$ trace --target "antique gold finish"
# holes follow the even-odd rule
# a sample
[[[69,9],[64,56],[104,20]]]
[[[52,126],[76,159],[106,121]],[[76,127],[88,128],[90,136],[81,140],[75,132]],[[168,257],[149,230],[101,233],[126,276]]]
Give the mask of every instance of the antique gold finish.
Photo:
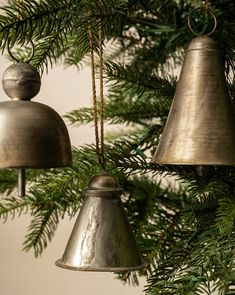
[[[15,100],[29,100],[38,94],[41,85],[41,81],[40,76],[36,69],[29,64],[25,63],[18,62],[18,63],[12,65],[7,68],[3,74],[3,77],[2,81],[4,90],[9,97]]]
[[[211,35],[215,32],[217,25],[217,20],[215,15],[212,10],[208,8],[206,4],[206,10],[205,8],[207,15],[209,15],[213,18],[213,22],[214,22],[212,30],[206,34],[203,34],[208,36]],[[199,32],[196,32],[193,28],[191,23],[191,19],[194,12],[198,10],[202,10],[202,7],[198,7],[194,9],[190,12],[190,13],[188,17],[188,24],[189,28],[194,35],[198,36],[203,35]]]
[[[51,108],[43,104],[35,102],[19,100],[0,102],[0,168],[47,168],[67,166],[71,164],[71,153],[69,137],[65,124],[59,115]]]
[[[165,127],[158,147],[152,161],[154,163],[172,164],[193,165],[235,165],[235,118],[225,79],[224,68],[215,41],[207,36],[200,36],[192,40],[188,47],[173,101]]]
[[[136,270],[144,267],[143,262],[133,235],[120,198],[122,192],[115,177],[111,176],[106,173],[92,176],[88,188],[84,191],[85,199],[81,208],[76,222],[62,258],[56,262],[57,266],[71,270],[90,271],[118,272]]]
[[[19,173],[19,195],[24,195],[24,190],[25,178],[23,168],[50,168],[68,166],[72,163],[71,146],[67,129],[62,119],[55,110],[43,104],[29,101],[39,92],[41,83],[39,74],[33,67],[26,63],[16,63],[5,70],[3,77],[3,87],[7,95],[11,97],[12,101],[5,101],[0,103],[0,168],[20,168]]]

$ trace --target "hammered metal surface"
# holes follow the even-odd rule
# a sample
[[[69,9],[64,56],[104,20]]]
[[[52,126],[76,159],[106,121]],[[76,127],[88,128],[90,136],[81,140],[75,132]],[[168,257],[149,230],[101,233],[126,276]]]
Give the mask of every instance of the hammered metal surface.
[[[85,199],[80,211],[76,222],[62,258],[56,262],[57,266],[71,270],[92,271],[105,271],[118,272],[143,268],[143,263],[134,236],[132,232],[120,198],[121,191],[115,178],[106,174],[107,175],[97,175],[93,177],[87,190],[85,190]],[[95,194],[89,193],[95,189]]]
[[[228,92],[224,72],[224,68],[215,42],[209,36],[200,36],[192,40],[188,47],[173,101],[165,127],[158,147],[152,161],[154,163],[191,165],[235,165],[235,118]]]
[[[71,147],[68,132],[64,122],[58,114],[51,108],[43,104],[35,102],[19,100],[0,102],[0,168],[44,168],[68,166],[72,163]]]
[[[20,62],[10,66],[4,71],[2,80],[3,88],[6,93],[10,98],[14,99],[29,100],[35,96],[36,96],[40,89],[41,83],[40,76],[36,69],[27,63],[20,63]]]

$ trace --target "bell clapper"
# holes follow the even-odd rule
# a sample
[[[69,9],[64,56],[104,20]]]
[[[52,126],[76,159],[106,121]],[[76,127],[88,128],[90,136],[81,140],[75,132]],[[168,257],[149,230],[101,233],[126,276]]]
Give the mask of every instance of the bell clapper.
[[[18,196],[20,197],[24,197],[25,195],[26,179],[26,170],[23,168],[19,168],[18,171]]]

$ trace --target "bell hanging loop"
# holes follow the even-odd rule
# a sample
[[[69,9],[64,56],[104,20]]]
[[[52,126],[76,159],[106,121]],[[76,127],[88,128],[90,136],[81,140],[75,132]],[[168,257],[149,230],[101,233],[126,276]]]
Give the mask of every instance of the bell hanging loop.
[[[29,58],[25,61],[23,62],[25,63],[29,63],[31,62],[33,58],[35,53],[35,49],[33,41],[30,39],[27,44],[30,43],[31,49],[31,54]],[[22,62],[12,53],[11,49],[10,42],[11,41],[7,42],[7,50],[9,55],[12,59],[13,60],[18,63],[18,62]]]
[[[197,36],[205,35],[208,36],[212,35],[215,31],[217,27],[217,19],[215,15],[211,9],[210,10],[209,5],[206,1],[205,6],[205,10],[208,16],[211,16],[213,20],[213,26],[211,30],[212,31],[206,32],[208,33],[202,32],[198,32],[193,28],[192,23],[192,17],[195,12],[203,9],[202,7],[198,7],[192,10],[189,15],[188,18],[188,26],[192,33]]]
[[[94,175],[91,179],[87,189],[85,189],[84,194],[85,198],[62,258],[56,262],[57,266],[70,270],[85,271],[120,272],[142,269],[144,266],[139,250],[124,210],[120,197],[122,193],[116,178],[106,173]]]
[[[185,165],[235,165],[235,118],[225,76],[223,63],[215,41],[208,34],[194,38],[190,43],[186,52],[178,83],[168,117],[158,146],[152,161],[154,163]],[[214,27],[210,34],[216,29],[216,19],[212,13],[215,22]]]

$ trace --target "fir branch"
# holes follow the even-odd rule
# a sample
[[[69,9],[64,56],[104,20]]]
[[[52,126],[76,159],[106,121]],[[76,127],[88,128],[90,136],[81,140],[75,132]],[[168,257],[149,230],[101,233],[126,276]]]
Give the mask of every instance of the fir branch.
[[[146,91],[151,91],[159,97],[172,98],[174,94],[175,90],[175,79],[167,77],[162,78],[155,75],[147,72],[141,71],[136,67],[132,66],[117,64],[110,62],[106,64],[106,71],[109,81],[114,81],[114,85],[120,88],[126,86],[125,90],[132,87],[135,88],[135,93],[139,93],[142,94]],[[112,94],[112,85],[110,91]]]
[[[235,204],[234,195],[231,196],[218,199],[218,208],[216,214],[216,225],[218,228],[221,234],[227,237],[231,236],[234,230],[235,220]]]
[[[62,21],[69,25],[70,21],[71,12],[74,8],[74,1],[63,0],[61,1],[40,1],[40,2],[33,0],[29,2],[21,2],[19,6],[15,8],[15,5],[9,6],[5,6],[1,7],[3,13],[0,18],[0,24],[1,28],[0,32],[1,48],[5,48],[8,42],[14,44],[16,40],[21,44],[23,44],[28,40],[35,38],[39,39],[45,36],[50,35],[54,31],[55,32],[61,31],[61,25]],[[16,16],[17,14],[21,16],[19,20]],[[62,29],[65,30],[69,28],[69,27]]]
[[[86,154],[82,154],[74,152],[74,161],[75,165],[73,168],[53,170],[49,170],[45,174],[40,176],[36,184],[32,186],[29,199],[30,200],[30,204],[29,208],[31,212],[32,220],[27,233],[24,243],[24,250],[28,251],[33,249],[36,257],[42,254],[43,251],[53,237],[60,219],[63,218],[66,213],[71,217],[75,215],[81,204],[83,188],[87,185],[91,176],[94,172],[94,169],[97,170],[98,162],[96,158],[96,168],[92,163]],[[18,208],[16,203],[16,210],[20,210]],[[7,216],[8,212],[5,213]]]
[[[7,198],[3,198],[1,199],[0,208],[0,218],[3,218],[4,221],[6,221],[10,215],[12,218],[12,219],[16,217],[16,215],[19,216],[23,213],[25,213],[29,210],[31,203],[31,199],[29,198],[17,198],[13,196],[8,196]]]
[[[126,0],[102,1],[102,5],[96,1],[87,3],[83,1],[66,0],[60,1],[43,0],[39,2],[34,0],[29,3],[24,1],[16,9],[15,5],[2,7],[3,13],[0,17],[0,47],[4,50],[9,43],[13,45],[17,42],[21,45],[25,44],[29,40],[33,40],[39,43],[39,52],[34,59],[34,64],[42,66],[44,61],[47,68],[48,63],[56,62],[68,49],[72,45],[67,43],[67,35],[76,36],[76,41],[73,45],[77,47],[86,47],[83,51],[80,48],[80,52],[87,53],[89,47],[87,41],[88,23],[92,23],[93,31],[97,33],[99,25],[99,21],[98,16],[103,18],[104,30],[106,34],[113,26],[117,26],[121,17],[127,13]],[[20,14],[20,19],[15,16]],[[53,39],[53,47],[50,41]],[[110,21],[114,25],[110,26]]]
[[[223,287],[223,290],[228,290],[231,282],[227,267],[223,263],[225,257],[230,258],[233,252],[234,246],[234,242],[225,252],[221,251],[227,242],[215,236],[215,232],[211,227],[205,233],[194,236],[194,239],[190,241],[191,246],[187,246],[178,245],[177,250],[170,254],[171,260],[167,260],[162,264],[158,266],[156,272],[149,281],[149,288],[147,294],[168,294],[174,292],[174,294],[183,294],[188,291],[188,294],[202,294],[206,291],[209,295],[213,289],[215,291],[220,289],[220,283],[214,280],[215,277],[219,277],[226,282]],[[233,271],[233,265],[230,270]]]
[[[16,170],[3,169],[5,170],[1,170],[0,177],[0,193],[4,193],[8,195],[12,193],[16,185],[16,183],[17,175]]]
[[[182,217],[179,213],[182,208],[186,203],[184,191],[180,193],[175,194],[171,188],[163,188],[160,182],[154,181],[148,177],[144,176],[140,177],[135,177],[125,181],[122,183],[125,193],[125,198],[123,198],[124,205],[127,210],[127,213],[141,250],[146,260],[150,262],[150,266],[143,270],[135,274],[135,283],[138,283],[138,276],[144,275],[150,276],[152,272],[152,268],[157,264],[156,257],[159,259],[166,257],[171,248],[174,247],[182,233],[182,229],[178,228]],[[134,279],[130,273],[118,276],[123,280],[130,282],[131,278]]]
[[[142,125],[145,125],[149,122],[147,121],[155,118],[164,117],[168,114],[168,108],[162,103],[158,101],[154,102],[149,101],[143,102],[137,102],[113,101],[115,102],[105,103],[104,119],[111,124],[129,124],[134,123]],[[68,113],[64,116],[72,125],[79,126],[82,124],[85,124],[93,122],[93,108],[80,108],[82,109],[75,110]]]
[[[175,81],[170,81],[167,79],[157,77],[154,75],[149,75],[139,72],[136,68],[129,66],[124,67],[120,65],[109,63],[106,69],[109,79],[116,82],[110,86],[108,100],[107,98],[104,110],[104,115],[106,120],[113,124],[117,124],[122,123],[126,124],[135,123],[145,125],[148,120],[156,118],[165,118],[169,111],[171,101],[175,88]],[[93,118],[93,112],[92,108],[80,108],[82,109],[72,111],[64,116],[73,124],[78,125],[92,122]]]
[[[34,67],[42,69],[41,70],[42,73],[44,69],[44,67],[47,72],[48,70],[48,66],[52,67],[64,53],[66,50],[67,42],[66,38],[63,33],[63,32],[58,33],[57,31],[55,34],[47,37],[38,42],[36,47],[35,49],[35,53],[31,63]]]
[[[28,251],[29,251],[33,246],[34,250],[35,257],[38,257],[42,252],[54,235],[56,229],[59,221],[57,211],[55,210],[48,210],[43,215],[41,211],[33,218],[30,225],[28,229],[28,234],[27,234],[24,242],[24,246],[23,250]]]
[[[172,5],[173,3],[173,1],[171,0],[164,1],[158,0],[160,1],[152,0],[141,0],[140,2],[143,7],[144,8],[146,12],[150,12],[150,10],[153,14],[153,12],[157,12],[160,9],[165,6],[169,6],[168,7]]]

